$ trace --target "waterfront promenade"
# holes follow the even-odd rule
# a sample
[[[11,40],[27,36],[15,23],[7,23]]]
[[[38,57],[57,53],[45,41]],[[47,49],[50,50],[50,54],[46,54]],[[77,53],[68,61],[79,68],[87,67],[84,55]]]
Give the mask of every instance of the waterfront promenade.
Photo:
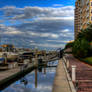
[[[36,68],[37,68],[37,64],[29,64],[29,66],[25,69],[21,70],[19,66],[15,68],[4,71],[0,72],[0,90],[4,89],[5,88],[12,83],[18,79],[24,76],[28,73],[32,71]]]
[[[10,76],[11,76],[19,72],[20,70],[19,66],[18,68],[17,66],[16,68],[4,71],[0,72],[0,81],[1,81],[9,77]]]
[[[12,83],[17,80],[24,76],[28,73],[32,71],[36,68],[40,66],[41,65],[43,66],[49,62],[57,60],[57,57],[52,57],[54,58],[49,58],[47,62],[44,58],[44,62],[41,63],[43,64],[41,64],[37,61],[36,63],[36,58],[33,62],[29,63],[26,61],[27,65],[26,69],[25,66],[24,68],[25,64],[23,62],[21,66],[20,65],[16,65],[16,66],[14,65],[16,64],[12,63],[8,66],[11,66],[12,64],[12,69],[11,67],[7,68],[9,67],[5,67],[8,69],[0,71],[0,90],[4,89],[5,88]],[[2,66],[1,68],[3,68]]]
[[[77,92],[92,92],[92,66],[85,63],[75,58],[74,57],[73,55],[69,54],[66,56],[65,55],[66,60],[69,60],[69,72],[71,77],[71,71],[72,73],[71,67],[72,65],[76,65],[76,79],[77,87],[76,85],[77,89]]]
[[[66,72],[64,68],[63,60],[61,60],[63,59],[59,60],[58,66],[57,66],[55,78],[53,86],[53,88],[52,92],[71,92],[70,88],[67,77]]]

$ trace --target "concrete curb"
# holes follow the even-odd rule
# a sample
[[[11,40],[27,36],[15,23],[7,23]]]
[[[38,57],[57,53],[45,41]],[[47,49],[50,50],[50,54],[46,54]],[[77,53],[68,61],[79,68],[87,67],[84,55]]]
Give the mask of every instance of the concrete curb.
[[[7,87],[8,86],[12,83],[23,77],[27,74],[32,71],[36,68],[37,68],[36,64],[35,66],[31,66],[23,71],[20,71],[4,79],[0,81],[0,91]]]
[[[71,79],[67,70],[66,63],[66,59],[65,58],[61,60],[63,60],[63,62],[64,68],[66,72],[67,78],[70,88],[71,92],[76,92],[76,90],[73,84]]]

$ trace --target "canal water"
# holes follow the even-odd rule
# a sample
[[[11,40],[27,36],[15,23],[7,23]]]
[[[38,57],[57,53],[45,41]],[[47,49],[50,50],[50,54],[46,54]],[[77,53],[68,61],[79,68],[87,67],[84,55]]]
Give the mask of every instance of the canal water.
[[[37,79],[37,88],[35,88],[35,72],[34,71],[28,74],[23,78],[15,82],[8,87],[2,91],[0,91],[1,92],[52,92],[52,89],[55,75],[56,69],[56,67],[48,67],[50,68],[46,68],[46,74],[44,74],[44,69],[42,69],[42,72],[39,72],[38,70],[37,76],[38,74]],[[52,66],[53,65],[54,66],[58,64],[58,61],[55,61],[55,62],[47,64]],[[24,84],[25,83],[20,80],[23,80],[24,79],[28,82]]]

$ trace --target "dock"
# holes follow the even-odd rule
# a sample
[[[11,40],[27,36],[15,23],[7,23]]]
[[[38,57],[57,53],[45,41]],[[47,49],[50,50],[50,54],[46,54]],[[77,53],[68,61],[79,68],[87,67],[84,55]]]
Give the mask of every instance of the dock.
[[[29,68],[28,66],[25,70],[21,71],[23,70],[20,70],[20,67],[16,67],[16,68],[4,71],[0,72],[0,90],[2,90],[15,81],[23,77],[28,73],[32,71],[37,68],[37,64],[36,64],[31,65],[30,63]]]
[[[18,58],[20,59],[17,60],[20,60],[15,62],[11,61],[13,62],[8,62],[8,61],[7,57],[6,60],[7,62],[6,62],[2,64],[1,63],[0,70],[0,90],[2,90],[7,87],[11,84],[19,79],[20,79],[26,75],[27,74],[31,72],[39,67],[43,67],[41,66],[46,67],[47,67],[47,63],[50,62],[57,60],[58,60],[58,58],[57,53],[51,53],[53,52],[48,53],[48,55],[45,54],[47,53],[42,54],[42,55],[41,57],[37,51],[33,57],[30,56],[32,55],[24,55]],[[25,68],[27,64],[27,68],[25,70]],[[26,56],[26,60],[25,58]]]
[[[69,80],[68,80],[66,72],[64,68],[63,60],[61,60],[63,59],[59,60],[58,65],[56,71],[56,73],[54,81],[53,88],[52,92],[72,92],[69,84]]]
[[[0,71],[0,90],[2,90],[17,80],[23,77],[30,72],[31,72],[40,66],[44,66],[44,62],[41,63],[43,64],[39,64],[37,60],[37,62],[35,61],[31,63],[28,63],[28,67],[22,71],[20,66],[17,66],[13,68],[2,71]],[[49,61],[50,63],[50,60],[56,60],[56,58],[51,58],[53,59],[49,59],[47,62],[45,59],[45,63],[46,65]]]

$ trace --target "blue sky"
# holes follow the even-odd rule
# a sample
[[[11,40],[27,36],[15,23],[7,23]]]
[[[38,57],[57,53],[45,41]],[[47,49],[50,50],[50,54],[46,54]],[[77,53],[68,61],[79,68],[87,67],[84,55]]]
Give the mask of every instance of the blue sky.
[[[74,0],[0,0],[0,7],[3,7],[7,5],[8,6],[14,6],[18,7],[31,6],[35,6],[46,7],[50,7],[54,5],[52,4],[61,4],[66,6],[70,5],[74,5]]]
[[[34,48],[37,47],[40,49],[51,49],[64,48],[64,47],[67,42],[67,41],[75,39],[74,38],[74,2],[76,1],[72,0],[34,0],[0,0],[0,34],[2,38],[2,40],[1,44],[13,44],[18,47]]]

